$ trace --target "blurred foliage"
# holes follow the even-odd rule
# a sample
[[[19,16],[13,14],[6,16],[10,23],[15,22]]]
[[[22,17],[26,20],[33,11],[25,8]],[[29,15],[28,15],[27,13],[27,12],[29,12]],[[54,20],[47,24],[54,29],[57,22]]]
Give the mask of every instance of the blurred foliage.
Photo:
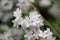
[[[0,33],[3,33],[7,31],[7,30],[0,28]]]
[[[35,0],[35,3],[38,7],[39,3],[40,0]]]
[[[13,39],[14,40],[15,40],[15,37],[13,33],[11,36]]]
[[[52,0],[52,2],[58,5],[59,7],[60,5],[60,0]]]
[[[7,23],[7,24],[10,28],[14,26],[13,25],[12,20],[9,20]]]
[[[60,35],[60,20],[56,20],[55,18],[55,20],[49,19],[48,21],[52,24],[57,33]]]
[[[20,39],[18,40],[25,40],[24,36],[20,37]]]

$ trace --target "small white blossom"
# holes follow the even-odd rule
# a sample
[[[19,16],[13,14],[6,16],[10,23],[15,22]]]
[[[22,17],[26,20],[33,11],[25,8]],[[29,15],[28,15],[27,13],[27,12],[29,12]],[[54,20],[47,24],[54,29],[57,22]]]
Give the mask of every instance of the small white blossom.
[[[18,8],[17,7],[16,11],[12,12],[15,14],[13,16],[17,18],[21,17],[22,15],[22,10]]]
[[[39,29],[39,33],[38,34],[41,39],[42,40],[55,40],[55,37],[53,37],[53,33],[51,32],[49,28],[46,28],[48,29],[44,31],[44,32],[40,30]]]
[[[32,37],[33,39],[33,32],[32,31],[28,32],[23,36],[29,40],[31,40]]]
[[[43,31],[38,34],[40,37],[45,38],[51,35],[52,35],[52,31],[51,33],[49,28],[47,28],[47,30],[43,32]],[[40,30],[39,29],[39,31],[40,31]]]
[[[21,19],[22,14],[22,10],[18,8],[17,9],[17,10],[13,12],[15,14],[13,16],[17,18],[14,20],[13,19],[14,27],[17,26],[18,29],[18,26],[21,22],[22,24],[22,17]]]
[[[34,11],[30,12],[30,13],[29,17],[32,24],[32,26],[38,26],[38,25],[42,26],[43,24],[43,18],[42,20],[40,13],[39,15],[38,11]]]

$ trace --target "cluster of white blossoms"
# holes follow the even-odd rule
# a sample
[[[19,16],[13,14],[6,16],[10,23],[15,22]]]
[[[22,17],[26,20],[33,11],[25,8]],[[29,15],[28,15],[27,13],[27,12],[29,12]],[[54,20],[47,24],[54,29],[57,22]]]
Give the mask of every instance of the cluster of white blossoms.
[[[26,27],[35,26],[39,25],[37,26],[39,27],[43,25],[42,21],[43,23],[43,20],[40,14],[39,15],[37,11],[31,11],[29,14],[29,16],[25,16],[25,18],[22,17],[22,15],[23,11],[20,9],[18,7],[16,11],[14,11],[14,17],[16,17],[16,19],[14,21],[13,19],[14,27],[17,26],[18,28],[18,25],[25,26]]]
[[[26,39],[27,40],[55,40],[55,37],[52,36],[53,34],[48,27],[47,30],[43,31],[39,29],[32,31],[27,32],[24,36]]]
[[[35,39],[40,40],[55,40],[55,37],[52,36],[53,34],[48,27],[47,30],[43,31],[39,28],[44,25],[43,22],[42,16],[40,15],[38,11],[34,10],[29,12],[29,16],[24,16],[24,19],[22,15],[23,11],[21,9],[17,8],[17,10],[13,12],[14,16],[15,18],[16,16],[15,20],[11,21],[14,23],[14,27],[18,26],[17,27],[18,29],[19,26],[17,25],[21,25],[22,29],[24,30],[26,34],[23,36],[27,39],[25,40],[37,40]]]

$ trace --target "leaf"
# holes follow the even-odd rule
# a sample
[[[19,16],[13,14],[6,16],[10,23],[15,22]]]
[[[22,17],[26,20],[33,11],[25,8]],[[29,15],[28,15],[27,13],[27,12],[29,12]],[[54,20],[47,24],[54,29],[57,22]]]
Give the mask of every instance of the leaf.
[[[11,21],[10,19],[7,23],[7,24],[9,27],[13,27],[12,19]]]
[[[22,16],[24,18],[26,17],[24,16],[29,16],[29,11],[23,11]]]

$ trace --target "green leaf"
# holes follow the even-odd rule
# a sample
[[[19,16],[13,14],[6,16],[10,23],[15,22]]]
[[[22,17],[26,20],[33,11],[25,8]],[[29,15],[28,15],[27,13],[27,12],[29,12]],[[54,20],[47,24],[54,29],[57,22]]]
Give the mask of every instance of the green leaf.
[[[11,21],[10,19],[7,23],[7,24],[9,27],[13,27],[12,19]]]
[[[23,19],[25,16],[29,16],[29,11],[23,11],[22,15]]]

